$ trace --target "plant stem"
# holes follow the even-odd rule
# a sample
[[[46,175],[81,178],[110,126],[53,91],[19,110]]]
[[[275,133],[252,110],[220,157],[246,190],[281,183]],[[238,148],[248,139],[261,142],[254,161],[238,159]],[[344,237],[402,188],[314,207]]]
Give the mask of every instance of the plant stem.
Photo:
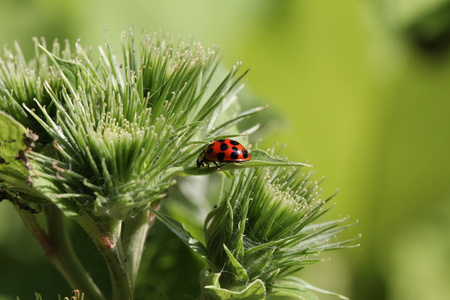
[[[149,211],[143,211],[133,218],[128,220],[124,225],[123,232],[123,238],[122,242],[127,265],[131,283],[133,290],[134,288],[136,279],[141,259],[145,241],[146,236],[149,228],[148,221],[149,215]]]
[[[95,221],[85,212],[80,214],[75,218],[88,234],[99,250],[103,255],[106,261],[109,271],[112,288],[112,300],[132,300],[133,295],[131,283],[128,271],[122,250],[120,238],[122,222],[113,218],[107,217],[103,218],[100,223]]]
[[[35,215],[28,212],[24,210],[22,210],[16,206],[14,206],[26,228],[29,232],[37,241],[40,244],[44,251],[46,256],[51,263],[55,264],[58,269],[59,264],[56,260],[56,256],[55,255],[56,251],[53,246],[47,233],[41,226],[38,221]]]
[[[147,235],[149,228],[153,225],[155,218],[154,214],[147,210],[141,212],[136,216],[127,220],[124,224],[123,228],[122,241],[125,256],[129,274],[130,274],[131,286],[132,290],[134,290],[141,260]],[[155,205],[154,209],[158,209],[159,205],[159,201]]]
[[[127,267],[126,267],[125,260],[119,243],[118,246],[110,250],[111,251],[105,250],[103,253],[106,259],[110,275],[113,291],[112,300],[133,300],[133,293]]]
[[[71,241],[68,237],[64,221],[64,216],[60,209],[54,205],[46,205],[45,209],[45,213],[47,220],[48,234],[52,247],[53,245],[55,262],[53,262],[74,289],[78,289],[85,293],[85,298],[91,300],[101,300],[105,299],[102,293],[82,265],[75,253]]]

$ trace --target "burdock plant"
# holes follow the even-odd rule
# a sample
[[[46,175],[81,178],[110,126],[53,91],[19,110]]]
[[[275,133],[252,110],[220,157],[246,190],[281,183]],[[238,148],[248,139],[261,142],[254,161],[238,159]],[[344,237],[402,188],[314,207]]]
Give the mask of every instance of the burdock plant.
[[[220,61],[217,48],[203,48],[200,43],[158,34],[144,34],[138,43],[130,31],[122,36],[122,55],[115,55],[108,42],[96,52],[77,43],[73,47],[67,42],[63,48],[56,40],[49,48],[43,40],[35,39],[35,56],[27,61],[17,44],[14,50],[6,48],[0,60],[0,200],[7,200],[13,204],[26,227],[43,248],[47,257],[75,289],[82,291],[87,299],[132,300],[138,271],[149,228],[153,225],[156,216],[202,259],[206,268],[200,277],[201,292],[200,299],[263,299],[272,295],[292,296],[301,299],[317,299],[311,291],[327,292],[312,286],[292,275],[306,266],[319,261],[317,253],[352,246],[349,240],[337,241],[336,235],[349,226],[345,219],[323,222],[314,222],[330,208],[326,205],[330,198],[322,200],[318,186],[309,173],[300,173],[305,164],[287,161],[273,151],[251,150],[252,161],[244,163],[229,163],[219,168],[196,168],[195,163],[198,154],[214,139],[232,137],[244,141],[258,126],[238,131],[237,123],[264,109],[260,106],[241,113],[237,98],[245,72],[240,72],[239,63],[219,79]],[[218,204],[206,218],[203,237],[194,238],[179,221],[159,211],[169,189],[185,176],[223,173]],[[65,225],[66,217],[75,220],[86,232],[103,256],[109,272],[112,291],[101,291],[78,258]]]

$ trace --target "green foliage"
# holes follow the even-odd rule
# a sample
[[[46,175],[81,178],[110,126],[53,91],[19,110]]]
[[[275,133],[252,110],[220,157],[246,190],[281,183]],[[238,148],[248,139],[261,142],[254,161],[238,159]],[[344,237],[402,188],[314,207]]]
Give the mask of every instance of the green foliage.
[[[301,299],[317,299],[312,291],[327,293],[346,299],[342,296],[316,288],[302,281],[290,276],[306,266],[319,262],[318,254],[322,252],[356,246],[351,244],[352,240],[337,241],[335,236],[353,224],[345,224],[348,218],[318,223],[313,223],[331,208],[325,206],[334,196],[322,200],[318,182],[311,180],[312,174],[302,175],[301,168],[285,167],[280,158],[279,167],[250,168],[232,172],[223,182],[219,204],[207,217],[205,223],[205,246],[196,240],[182,225],[169,217],[155,211],[160,220],[178,236],[185,244],[202,257],[207,269],[202,277],[203,299],[225,299],[229,298],[248,299],[262,299],[270,295],[287,295]]]
[[[35,192],[31,187],[33,183],[32,176],[33,171],[27,155],[35,145],[34,143],[38,136],[28,131],[24,126],[2,111],[0,111],[0,128],[2,128],[0,135],[0,201],[4,199],[9,200],[21,209],[27,210],[30,212],[36,212],[36,210],[28,205],[29,197],[30,192]]]
[[[15,184],[25,183],[27,178],[29,175],[29,171],[25,166],[25,152],[28,148],[24,141],[28,133],[24,126],[2,111],[0,111],[0,127],[2,130],[0,133],[0,173],[1,179],[11,178],[12,179],[17,178],[19,179]],[[24,159],[17,159],[20,157]]]
[[[61,59],[58,45],[54,44],[53,54],[38,43],[36,57],[27,65],[19,52],[14,55],[10,52],[3,63],[4,87],[2,94],[2,109],[29,127],[36,120],[41,125],[32,127],[42,137],[48,136],[53,143],[40,145],[53,155],[35,155],[34,161],[39,176],[44,174],[58,185],[52,192],[57,193],[59,198],[69,197],[77,200],[77,208],[55,200],[68,215],[77,214],[80,209],[87,210],[98,216],[108,215],[118,219],[124,219],[147,207],[152,202],[161,198],[165,190],[174,183],[174,176],[191,163],[199,149],[211,140],[226,133],[229,126],[257,111],[253,110],[225,121],[220,121],[222,112],[234,102],[240,79],[234,79],[239,67],[235,66],[214,91],[206,95],[213,73],[218,64],[216,49],[203,49],[199,43],[173,42],[169,36],[163,38],[150,34],[145,36],[139,58],[136,53],[133,36],[124,36],[124,54],[123,63],[118,63],[109,46],[102,50],[98,67],[78,43],[74,54],[67,44]],[[16,78],[9,80],[11,72]],[[17,64],[20,68],[13,73]]]
[[[193,166],[196,158],[206,145],[216,138],[241,137],[256,130],[257,124],[243,131],[236,128],[239,122],[266,108],[261,106],[241,112],[236,100],[245,72],[239,74],[240,64],[236,64],[221,80],[215,78],[219,64],[216,47],[205,49],[197,42],[176,41],[169,35],[145,34],[137,47],[133,33],[122,36],[123,56],[119,60],[108,44],[100,48],[100,57],[95,61],[90,50],[76,43],[73,50],[67,42],[63,51],[55,41],[50,52],[43,41],[35,40],[35,57],[27,63],[17,45],[14,53],[8,49],[0,62],[0,124],[7,129],[1,134],[0,163],[0,186],[3,198],[10,200],[16,207],[25,225],[44,249],[47,257],[75,288],[79,288],[92,299],[104,300],[109,295],[100,290],[78,259],[65,227],[64,216],[72,218],[83,228],[103,255],[108,268],[112,287],[112,299],[132,299],[147,233],[156,216],[184,243],[197,253],[209,270],[203,273],[201,281],[202,293],[200,297],[206,299],[238,298],[243,299],[261,299],[272,294],[293,295],[301,299],[312,299],[311,286],[287,276],[319,260],[314,256],[323,251],[344,248],[349,241],[334,241],[334,236],[350,225],[342,225],[347,219],[311,224],[329,209],[324,206],[331,198],[321,201],[318,183],[300,173],[301,167],[310,165],[286,160],[277,156],[273,151],[251,150],[252,161],[226,164],[218,168],[198,168]],[[224,175],[218,207],[211,211],[205,222],[205,245],[198,241],[181,223],[159,211],[161,201],[180,176],[207,175],[218,171]],[[42,210],[47,228],[43,228],[36,216],[36,204]]]

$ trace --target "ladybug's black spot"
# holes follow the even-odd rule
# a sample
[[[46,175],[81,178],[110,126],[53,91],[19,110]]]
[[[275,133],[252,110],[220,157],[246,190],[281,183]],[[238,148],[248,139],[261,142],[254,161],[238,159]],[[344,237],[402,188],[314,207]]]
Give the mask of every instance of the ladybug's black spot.
[[[242,154],[245,159],[248,158],[248,154],[247,150],[243,149],[242,152]]]
[[[218,153],[217,156],[217,160],[219,161],[223,161],[225,157],[225,153]]]
[[[216,142],[220,142],[221,143],[225,141],[225,139],[218,139],[220,140],[216,140]]]
[[[241,154],[237,151],[235,151],[230,154],[230,158],[234,160],[234,159],[238,159],[239,158],[239,154]]]
[[[221,143],[220,148],[221,151],[225,151],[229,148],[227,144],[225,143]]]
[[[233,146],[232,149],[235,151],[239,151],[238,147]]]
[[[206,151],[206,153],[210,154],[211,153],[214,151],[213,148],[208,148]]]
[[[235,145],[235,146],[240,145],[240,143],[236,141],[232,140],[229,140],[230,144]]]

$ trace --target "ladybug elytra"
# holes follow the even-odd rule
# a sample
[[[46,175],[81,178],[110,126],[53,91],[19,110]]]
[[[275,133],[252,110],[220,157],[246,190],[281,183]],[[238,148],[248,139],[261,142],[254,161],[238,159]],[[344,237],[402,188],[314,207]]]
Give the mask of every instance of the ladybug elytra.
[[[204,151],[200,154],[197,160],[197,167],[201,167],[205,164],[209,167],[209,162],[214,163],[219,169],[219,165],[216,163],[237,162],[243,162],[252,159],[247,149],[238,142],[234,140],[228,139],[218,139],[220,140],[215,140],[212,144],[208,145]]]

